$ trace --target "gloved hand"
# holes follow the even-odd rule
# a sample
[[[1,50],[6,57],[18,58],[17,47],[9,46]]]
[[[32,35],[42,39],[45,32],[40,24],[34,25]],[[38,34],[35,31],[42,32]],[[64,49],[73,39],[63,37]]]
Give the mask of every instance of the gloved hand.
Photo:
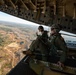
[[[64,67],[64,64],[62,62],[58,61],[57,63],[59,66],[62,71]]]

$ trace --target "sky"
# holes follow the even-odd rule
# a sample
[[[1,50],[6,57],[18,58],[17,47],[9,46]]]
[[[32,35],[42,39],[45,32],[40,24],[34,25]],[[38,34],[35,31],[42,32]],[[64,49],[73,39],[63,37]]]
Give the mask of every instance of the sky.
[[[35,25],[39,26],[39,24],[35,23],[22,19],[19,18],[5,13],[0,11],[0,21],[5,21],[12,22],[19,23],[27,25],[27,24],[31,25]],[[70,35],[75,35],[76,37],[76,34],[72,34],[67,32],[62,31],[60,32],[65,34],[66,33]],[[47,28],[44,30],[48,30],[46,29],[50,30],[50,28],[45,26],[43,27]]]
[[[39,26],[39,24],[25,20],[11,15],[0,11],[0,21],[5,21],[10,22],[19,23],[27,25],[27,24],[30,25],[35,26],[33,25],[38,26]],[[46,31],[48,28],[48,27],[43,25]]]
[[[5,13],[0,11],[0,21],[4,21],[13,22],[25,24],[38,25],[40,24],[38,24],[24,20],[25,19],[21,19],[11,15]]]

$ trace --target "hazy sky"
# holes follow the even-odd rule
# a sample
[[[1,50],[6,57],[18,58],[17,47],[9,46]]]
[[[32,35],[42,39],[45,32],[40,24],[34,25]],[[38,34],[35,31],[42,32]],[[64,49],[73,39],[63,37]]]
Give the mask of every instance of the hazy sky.
[[[28,25],[32,25],[33,26],[34,25],[39,26],[39,24],[32,22],[22,19],[19,18],[5,13],[0,11],[0,21],[6,21],[19,23],[27,25],[28,23]],[[49,28],[45,26],[44,27],[46,31],[47,29]]]
[[[38,25],[38,24],[24,20],[13,16],[2,12],[0,12],[0,21],[6,21],[19,23],[27,24]]]
[[[8,14],[4,13],[0,11],[0,21],[7,21],[11,22],[22,23],[26,25],[26,24],[33,25],[38,25],[36,26],[40,25],[29,21],[27,21],[23,19],[18,18]],[[61,33],[65,33],[64,34],[66,33],[70,35],[70,34],[71,33],[61,31]],[[46,30],[48,29],[49,31],[49,28],[45,26],[44,26]],[[71,34],[72,35],[76,35],[76,34]]]

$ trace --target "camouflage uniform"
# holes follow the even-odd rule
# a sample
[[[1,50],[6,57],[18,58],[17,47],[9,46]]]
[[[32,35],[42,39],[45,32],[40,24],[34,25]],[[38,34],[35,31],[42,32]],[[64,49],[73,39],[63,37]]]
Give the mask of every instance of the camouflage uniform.
[[[54,56],[57,52],[57,50],[61,50],[62,52],[61,53],[60,60],[58,60],[62,63],[64,63],[66,59],[67,55],[67,50],[68,50],[65,42],[63,38],[59,32],[61,30],[60,27],[56,26],[58,25],[53,25],[52,28],[56,28],[56,32],[58,33],[51,35],[51,52]]]
[[[56,35],[52,35],[51,38],[51,51],[52,55],[56,55],[57,51],[57,50],[61,50],[62,52],[61,53],[60,60],[59,61],[63,63],[65,62],[67,53],[67,48],[66,44],[64,40],[60,34],[54,34]]]
[[[33,52],[38,50],[41,54],[43,54],[47,55],[48,54],[48,50],[46,44],[46,43],[48,40],[48,36],[47,31],[44,31],[41,36],[39,34],[36,39],[36,40],[33,41],[30,46],[30,51],[32,51]],[[46,60],[46,57],[42,56],[42,60]]]

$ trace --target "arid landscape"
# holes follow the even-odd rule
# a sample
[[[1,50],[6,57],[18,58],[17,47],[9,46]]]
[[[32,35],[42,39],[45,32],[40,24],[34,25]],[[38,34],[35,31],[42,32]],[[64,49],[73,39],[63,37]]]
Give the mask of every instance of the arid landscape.
[[[23,50],[27,50],[28,49],[30,44],[36,37],[35,33],[37,29],[37,26],[24,25],[12,23],[2,22],[0,24],[0,75],[6,75],[18,62],[22,59],[24,55],[22,53]]]

